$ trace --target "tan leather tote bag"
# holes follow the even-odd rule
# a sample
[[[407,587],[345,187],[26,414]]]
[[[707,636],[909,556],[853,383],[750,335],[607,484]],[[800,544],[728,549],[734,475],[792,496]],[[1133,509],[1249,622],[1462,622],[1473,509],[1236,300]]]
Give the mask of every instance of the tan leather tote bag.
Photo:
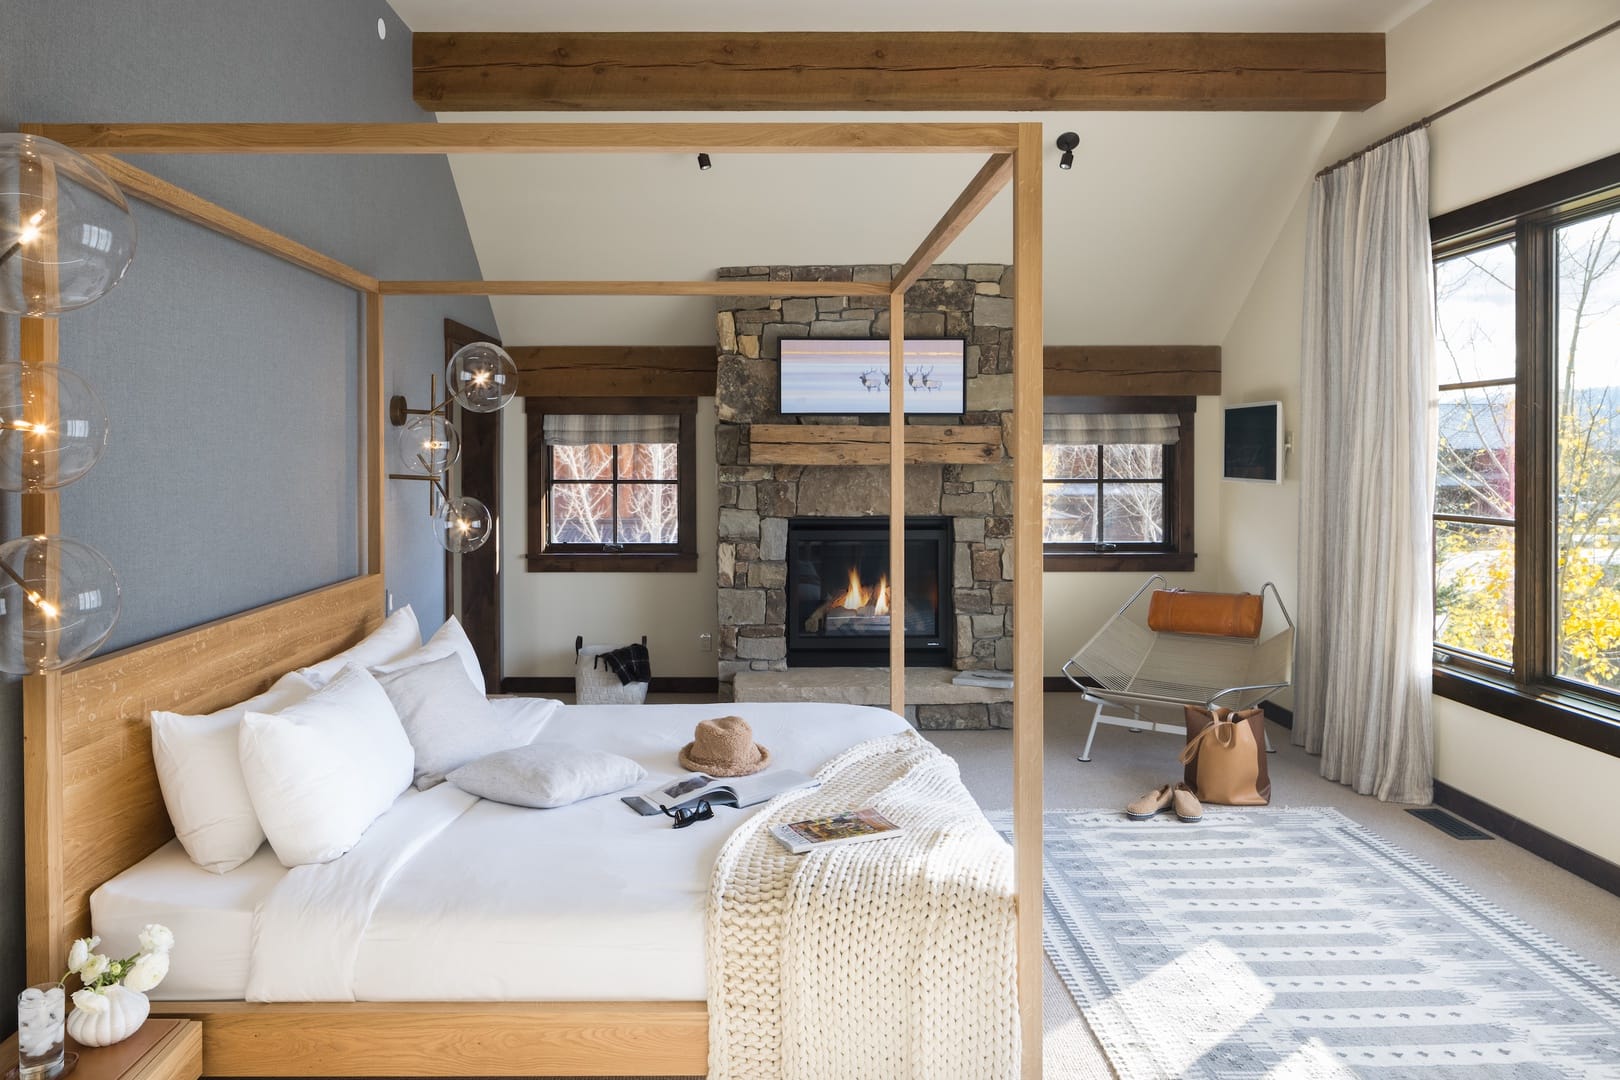
[[[1263,712],[1257,708],[1237,712],[1218,707],[1214,712],[1195,706],[1186,706],[1185,711],[1187,742],[1180,759],[1185,765],[1185,781],[1202,802],[1241,806],[1269,805],[1271,787],[1264,748]]]

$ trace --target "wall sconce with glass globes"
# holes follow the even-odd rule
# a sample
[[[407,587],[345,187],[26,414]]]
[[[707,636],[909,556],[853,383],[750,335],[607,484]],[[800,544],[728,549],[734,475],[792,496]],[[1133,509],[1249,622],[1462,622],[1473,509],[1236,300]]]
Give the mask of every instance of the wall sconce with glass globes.
[[[430,481],[436,496],[429,498],[436,540],[450,553],[469,553],[483,546],[494,532],[494,518],[486,504],[476,498],[451,495],[446,477],[461,455],[461,437],[444,412],[452,400],[471,412],[493,413],[507,406],[516,396],[517,368],[507,351],[490,342],[474,342],[456,351],[447,364],[445,378],[446,399],[438,400],[437,376],[432,376],[427,409],[411,409],[402,394],[390,398],[389,421],[401,429],[397,440],[405,473],[391,473],[389,478]]]
[[[123,280],[134,255],[137,225],[119,188],[83,156],[50,140],[31,135],[0,133],[0,314],[51,318],[94,302]],[[117,575],[106,558],[90,546],[60,535],[23,536],[0,545],[0,672],[37,674],[64,669],[89,657],[107,640],[120,613],[121,591]],[[108,417],[90,382],[63,366],[22,357],[22,362],[0,364],[0,489],[32,495],[57,490],[87,474],[107,447]]]

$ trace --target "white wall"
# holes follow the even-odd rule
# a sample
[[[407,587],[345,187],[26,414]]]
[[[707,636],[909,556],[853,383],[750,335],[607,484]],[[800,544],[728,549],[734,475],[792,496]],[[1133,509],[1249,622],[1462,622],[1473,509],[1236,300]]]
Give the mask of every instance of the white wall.
[[[1145,572],[1052,572],[1043,577],[1044,675],[1060,676],[1062,664],[1080,648],[1150,575]],[[1174,587],[1215,588],[1221,568],[1217,550],[1219,544],[1222,488],[1241,485],[1223,485],[1220,480],[1221,411],[1218,397],[1200,397],[1194,423],[1195,499],[1195,547],[1198,557],[1194,572],[1165,575]]]
[[[1431,213],[1443,213],[1620,150],[1620,120],[1612,107],[1620,90],[1620,38],[1618,33],[1589,46],[1436,122],[1431,128]],[[1388,34],[1389,97],[1374,110],[1344,117],[1328,136],[1314,165],[1323,166],[1604,25],[1614,17],[1613,0],[1436,0]],[[1590,815],[1590,801],[1569,797],[1571,793],[1620,787],[1620,760],[1449,701],[1436,700],[1436,778],[1612,861],[1620,862],[1620,834]],[[1297,424],[1304,233],[1310,169],[1302,171],[1298,198],[1270,255],[1223,343],[1223,390],[1228,401],[1280,397]],[[1263,572],[1285,577],[1290,602],[1297,588],[1298,460],[1289,462],[1290,482],[1273,489],[1228,485],[1223,494],[1220,546],[1223,586],[1238,585]]]
[[[503,673],[508,676],[560,676],[574,673],[573,641],[578,633],[591,642],[621,645],[647,635],[654,677],[716,675],[716,653],[700,651],[698,637],[704,633],[718,636],[715,558],[718,512],[714,435],[716,422],[714,398],[700,398],[696,419],[698,567],[694,573],[528,573],[523,556],[530,548],[525,513],[515,510],[506,514],[503,559]],[[503,506],[515,508],[527,507],[526,432],[521,422],[503,425]]]

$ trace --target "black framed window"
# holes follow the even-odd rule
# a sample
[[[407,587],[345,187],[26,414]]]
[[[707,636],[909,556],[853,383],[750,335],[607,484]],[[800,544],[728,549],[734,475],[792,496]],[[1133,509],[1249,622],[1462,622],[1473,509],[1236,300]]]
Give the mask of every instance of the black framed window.
[[[530,570],[695,570],[695,400],[626,398],[618,399],[529,399],[529,511],[531,550],[537,538],[542,544],[526,556]]]
[[[1192,455],[1194,400],[1187,398],[1052,398],[1047,398],[1043,462],[1043,537],[1045,570],[1111,571],[1116,570],[1184,571],[1192,568]]]
[[[1620,159],[1619,155],[1433,220],[1436,298],[1437,440],[1434,565],[1436,692],[1620,756]]]

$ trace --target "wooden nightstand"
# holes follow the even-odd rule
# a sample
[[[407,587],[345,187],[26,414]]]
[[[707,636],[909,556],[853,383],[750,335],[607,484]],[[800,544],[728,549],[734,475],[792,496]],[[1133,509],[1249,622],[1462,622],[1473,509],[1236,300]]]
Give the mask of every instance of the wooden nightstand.
[[[80,1054],[77,1066],[64,1080],[199,1080],[202,1062],[202,1024],[196,1021],[153,1017],[148,1019],[137,1032],[126,1040],[108,1047],[90,1048],[78,1046],[70,1037],[67,1041],[67,1050]],[[0,1048],[0,1069],[13,1068],[17,1060],[17,1036],[13,1035]]]

